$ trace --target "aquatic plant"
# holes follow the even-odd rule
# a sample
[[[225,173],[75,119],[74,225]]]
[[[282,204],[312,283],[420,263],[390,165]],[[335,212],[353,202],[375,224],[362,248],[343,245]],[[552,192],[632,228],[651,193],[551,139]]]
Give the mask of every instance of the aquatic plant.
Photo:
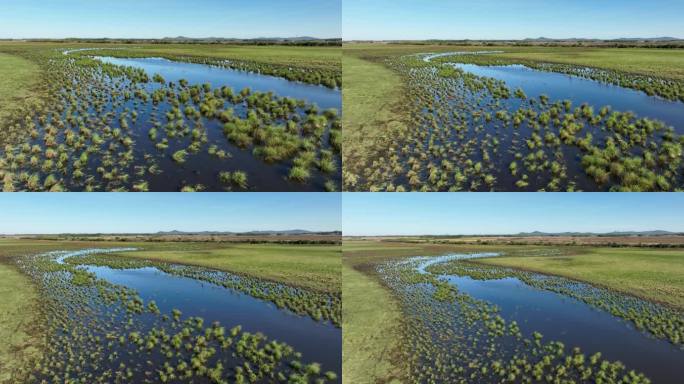
[[[683,137],[660,121],[610,109],[607,105],[596,109],[587,104],[575,105],[569,100],[552,100],[546,95],[531,99],[521,89],[510,90],[503,81],[475,75],[455,67],[454,63],[496,64],[498,59],[477,55],[444,56],[427,62],[417,55],[388,58],[385,64],[402,77],[411,96],[405,127],[385,147],[376,149],[375,154],[345,161],[343,180],[345,190],[386,191],[410,190],[421,191],[512,191],[573,191],[582,190],[605,191],[666,191],[679,190],[684,186]]]
[[[340,118],[334,109],[321,111],[303,100],[281,97],[270,92],[258,92],[248,88],[237,92],[227,86],[213,87],[209,84],[190,84],[186,79],[175,83],[166,81],[160,74],[149,75],[142,69],[108,64],[90,57],[93,52],[65,56],[55,50],[35,50],[30,58],[50,74],[45,83],[46,97],[40,108],[28,108],[7,120],[8,128],[1,137],[0,162],[4,191],[45,190],[102,191],[161,189],[224,190],[223,186],[208,176],[201,179],[202,184],[184,185],[187,177],[200,164],[206,169],[242,172],[242,164],[229,161],[232,154],[243,151],[251,156],[257,169],[270,170],[267,166],[259,167],[260,163],[279,163],[287,166],[277,168],[280,177],[288,177],[290,163],[303,152],[315,154],[307,168],[312,176],[307,183],[324,178],[339,185],[340,173]],[[209,140],[209,132],[223,125],[227,140]],[[260,178],[254,189],[267,188],[268,178]],[[166,173],[163,183],[153,182],[160,173]],[[236,182],[238,188],[247,188],[242,178]],[[183,165],[182,171],[173,168],[174,164]],[[280,67],[282,74],[289,69]]]
[[[562,342],[546,339],[539,331],[523,332],[516,322],[505,319],[495,305],[462,292],[447,278],[449,273],[466,274],[474,278],[498,278],[509,275],[500,270],[473,266],[465,261],[454,259],[419,268],[425,257],[405,260],[385,262],[377,266],[377,273],[396,296],[403,314],[403,338],[402,358],[406,365],[411,382],[447,382],[460,383],[483,382],[558,382],[648,383],[652,382],[643,374],[630,369],[620,362],[605,360],[599,351],[589,355],[577,348],[567,348]]]
[[[15,378],[25,383],[58,382],[87,382],[92,383],[125,382],[336,382],[338,378],[335,372],[325,370],[289,345],[269,338],[265,334],[245,332],[240,325],[225,326],[217,322],[206,324],[203,318],[189,316],[176,308],[164,314],[155,301],[145,302],[135,290],[107,282],[84,270],[79,263],[59,263],[57,258],[69,256],[67,252],[50,252],[45,254],[27,256],[19,260],[19,265],[35,282],[44,298],[43,309],[46,322],[46,343],[42,355],[16,373]],[[93,250],[74,253],[73,259],[103,257],[104,253],[118,250]],[[242,278],[237,278],[231,282],[243,285],[246,293],[254,289]],[[189,267],[187,273],[189,278],[199,273],[207,279],[213,276],[209,271],[191,272]],[[263,294],[270,294],[274,287],[263,289]],[[117,258],[104,258],[116,262]]]

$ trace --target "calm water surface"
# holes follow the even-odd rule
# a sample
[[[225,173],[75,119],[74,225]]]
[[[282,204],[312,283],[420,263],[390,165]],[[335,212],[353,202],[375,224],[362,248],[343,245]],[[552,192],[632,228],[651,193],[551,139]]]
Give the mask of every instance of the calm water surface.
[[[199,84],[210,83],[214,89],[224,86],[228,86],[239,92],[242,88],[249,87],[252,91],[267,92],[272,92],[276,95],[283,97],[288,97],[305,100],[310,103],[315,103],[322,109],[335,108],[341,111],[341,94],[340,90],[288,80],[278,77],[214,66],[173,61],[161,58],[130,58],[96,57],[101,61],[113,64],[133,67],[143,69],[151,79],[154,74],[159,74],[167,81],[177,82],[183,78],[191,84]]]
[[[649,96],[640,91],[602,83],[592,80],[564,74],[537,70],[521,65],[493,66],[482,66],[471,64],[458,64],[454,66],[476,75],[493,78],[504,81],[511,90],[521,88],[527,96],[536,98],[545,93],[553,101],[570,99],[575,107],[587,102],[597,111],[604,106],[611,106],[613,110],[625,112],[630,110],[640,117],[647,117],[660,120],[673,127],[680,133],[684,133],[684,103],[676,101],[671,101],[655,96]]]
[[[529,337],[535,331],[540,332],[546,341],[554,340],[564,342],[567,351],[574,347],[579,347],[586,356],[600,351],[604,359],[621,361],[630,369],[641,371],[655,383],[679,383],[684,373],[684,351],[666,341],[657,339],[636,329],[628,322],[609,313],[590,306],[576,299],[530,286],[515,277],[491,280],[476,280],[466,276],[440,276],[445,278],[459,290],[475,298],[495,304],[499,307],[501,316],[508,321],[516,320],[524,336]],[[423,261],[417,267],[419,272],[426,273],[425,269],[431,265],[453,260],[496,256],[490,252],[481,254],[457,255],[417,259]]]
[[[227,329],[240,325],[244,331],[254,333],[261,332],[270,339],[285,342],[302,353],[304,362],[318,362],[322,364],[322,371],[333,371],[341,374],[341,329],[329,323],[317,322],[306,316],[299,316],[285,309],[279,309],[272,303],[255,298],[243,293],[200,280],[168,274],[154,267],[149,267],[134,269],[115,269],[107,267],[86,265],[85,269],[96,274],[98,278],[136,290],[145,303],[154,300],[162,313],[170,313],[174,309],[181,310],[183,318],[198,316],[203,318],[208,325],[217,320]],[[135,248],[122,248],[110,250],[83,250],[62,255],[56,260],[61,263],[65,258],[94,253],[105,253],[131,251]]]

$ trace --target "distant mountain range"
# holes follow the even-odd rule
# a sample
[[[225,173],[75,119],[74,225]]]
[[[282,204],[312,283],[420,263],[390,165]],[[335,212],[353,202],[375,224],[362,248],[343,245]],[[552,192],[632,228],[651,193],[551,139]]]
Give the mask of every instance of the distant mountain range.
[[[229,38],[217,37],[195,38],[180,36],[176,37],[166,37],[160,40],[179,41],[248,41],[276,41],[280,42],[289,41],[311,41],[334,40],[338,40],[334,38],[319,38],[307,36],[283,37],[269,37],[247,38]]]
[[[540,37],[536,38],[527,38],[522,41],[536,41],[540,42],[547,41],[647,41],[651,42],[656,41],[678,41],[683,39],[672,37],[637,37],[608,39],[590,38],[555,38]]]
[[[148,43],[165,44],[235,44],[258,45],[284,45],[307,46],[340,46],[342,42],[342,38],[319,38],[308,36],[280,37],[238,38],[211,37],[201,38],[195,38],[183,36],[176,37],[154,38],[109,38],[105,37],[99,38],[95,37],[87,38],[61,38],[57,39],[45,38],[7,39],[0,38],[0,41],[15,41],[54,42],[60,42],[105,43],[134,44],[144,44]]]
[[[55,235],[82,236],[105,236],[124,235],[129,236],[136,235],[159,236],[248,236],[305,236],[307,235],[342,236],[342,231],[313,231],[298,229],[290,230],[274,230],[252,231],[241,232],[223,231],[181,231],[177,230],[167,231],[160,231],[153,233],[64,233],[57,234]],[[0,234],[0,236],[40,236],[45,234],[34,234],[25,233],[21,234]]]
[[[654,230],[650,231],[616,231],[604,233],[582,232],[568,232],[552,233],[536,231],[530,232],[522,232],[511,236],[524,237],[581,237],[598,236],[609,237],[632,236],[663,236],[684,235],[684,233],[678,232],[673,232],[661,230]]]
[[[286,236],[309,235],[342,235],[341,231],[331,231],[327,232],[323,231],[313,231],[298,229],[291,230],[271,230],[255,231],[241,232],[219,231],[201,231],[195,232],[179,231],[175,230],[171,231],[160,231],[155,233],[155,235],[221,235],[244,236]]]

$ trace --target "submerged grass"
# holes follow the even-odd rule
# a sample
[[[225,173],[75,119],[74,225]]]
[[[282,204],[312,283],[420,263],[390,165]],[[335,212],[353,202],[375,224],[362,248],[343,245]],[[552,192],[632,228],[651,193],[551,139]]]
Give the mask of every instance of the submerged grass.
[[[339,185],[341,123],[337,110],[321,111],[317,106],[304,100],[278,96],[272,92],[253,92],[249,88],[234,90],[227,86],[213,88],[210,84],[191,84],[187,81],[168,82],[158,75],[149,74],[139,69],[108,64],[90,58],[97,51],[83,51],[64,55],[65,44],[0,44],[0,50],[23,58],[49,75],[45,80],[44,103],[38,108],[30,108],[29,103],[21,103],[23,110],[13,111],[11,118],[3,119],[0,139],[0,188],[4,191],[114,191],[181,190],[185,191],[216,190],[272,189],[269,183],[281,184],[293,168],[292,182],[284,184],[286,189],[310,188],[296,183],[318,184],[320,190],[331,189],[324,183]],[[289,71],[296,71],[298,67],[285,59],[284,53],[277,75],[288,77]],[[230,185],[218,183],[220,171],[230,171],[233,175]],[[253,177],[249,172],[273,172],[272,163],[279,164],[278,170],[269,177]],[[208,59],[196,60],[184,56],[184,60],[206,64],[217,64]],[[319,80],[318,72],[300,68],[303,73]],[[124,54],[122,50],[105,50],[103,54]],[[247,183],[247,178],[261,180],[261,185]],[[11,70],[19,74],[21,65],[14,63]],[[248,66],[236,69],[257,70]],[[230,160],[239,152],[240,159]],[[297,57],[304,61],[305,53]]]
[[[454,62],[493,64],[523,63],[536,68],[586,77],[674,100],[684,99],[684,83],[681,70],[684,57],[679,51],[642,49],[627,50],[533,47],[394,45],[351,44],[344,47],[345,54],[369,67],[374,63],[393,71],[403,84],[393,86],[393,92],[406,95],[395,116],[402,116],[407,129],[395,131],[392,140],[373,151],[363,151],[359,140],[352,140],[345,148],[345,170],[343,182],[345,190],[426,191],[460,191],[525,190],[571,191],[584,190],[611,191],[667,191],[680,190],[684,181],[682,158],[684,138],[659,120],[625,111],[616,111],[607,106],[574,105],[568,100],[550,100],[546,95],[531,99],[520,90],[509,89],[502,81],[473,75],[451,66]],[[370,105],[374,108],[367,115],[392,114],[392,108],[382,103],[383,97],[365,104],[361,95],[351,92],[345,95],[345,105]],[[501,50],[505,52],[485,55],[462,55],[437,58],[428,63],[418,53],[477,50]],[[369,78],[363,85],[371,91],[384,88],[386,82]]]
[[[57,241],[1,239],[0,244],[0,285],[3,294],[2,331],[15,333],[3,338],[12,342],[3,344],[0,356],[2,371],[0,382],[90,382],[181,382],[197,380],[216,383],[291,382],[337,382],[339,375],[304,356],[285,343],[270,339],[265,334],[244,332],[239,325],[228,329],[219,323],[207,324],[200,317],[189,317],[178,310],[163,315],[154,301],[144,302],[134,290],[102,281],[77,265],[56,263],[54,258],[64,253],[41,253],[57,249],[67,250],[88,248],[149,246],[157,251],[181,248],[206,251],[210,246],[198,243],[153,243],[85,241]],[[339,323],[339,307],[333,312],[308,311],[310,306],[339,306],[339,301],[312,302],[301,291],[276,288],[276,283],[270,283],[263,293],[269,295],[291,292],[295,301],[303,303],[302,309],[318,320],[328,319]],[[217,273],[203,272],[196,268],[175,266],[174,271],[186,277],[202,279],[236,289],[247,282],[243,279],[218,281]],[[34,338],[47,341],[46,347],[36,351],[35,344],[17,340],[29,332]],[[33,311],[34,301],[30,293],[34,286],[40,294],[41,311]],[[145,264],[143,260],[107,256],[107,262],[128,260]],[[279,307],[288,307],[287,297],[274,299]],[[257,294],[259,287],[249,282],[248,289]],[[97,255],[85,254],[79,257],[95,259]],[[5,321],[5,313],[13,316]],[[243,245],[242,250],[247,250],[250,245]],[[45,322],[37,314],[46,316]],[[301,254],[301,249],[291,253]],[[17,327],[5,327],[15,323]],[[46,325],[42,329],[35,324]],[[17,272],[16,265],[23,273]],[[275,246],[271,251],[277,253]]]
[[[598,380],[605,383],[621,382],[646,383],[651,382],[640,373],[631,371],[621,363],[603,360],[600,353],[589,356],[578,349],[571,349],[558,342],[543,340],[542,333],[523,335],[515,322],[508,322],[499,315],[496,307],[462,293],[439,278],[438,274],[466,275],[479,280],[515,276],[536,287],[566,294],[632,322],[638,329],[677,345],[682,342],[681,309],[671,309],[651,302],[674,304],[680,300],[678,277],[682,259],[681,250],[572,246],[462,244],[393,240],[344,240],[344,264],[365,272],[363,278],[376,281],[364,295],[376,295],[375,308],[384,308],[396,300],[400,303],[403,321],[389,319],[383,326],[398,327],[403,336],[401,346],[405,354],[399,361],[394,361],[389,370],[409,369],[412,382],[505,382],[571,380]],[[428,274],[418,274],[411,263],[398,263],[412,256],[435,256],[453,253],[477,253],[502,252],[505,256],[441,264],[428,268]],[[554,277],[539,278],[532,274],[478,265],[495,264],[513,268],[525,268],[531,265],[543,265],[539,272],[573,277],[590,275],[592,280],[579,279],[601,287],[611,287],[616,292]],[[368,318],[381,315],[370,310],[363,319],[360,314],[344,318],[344,329],[362,329]],[[366,343],[345,338],[345,355],[355,351],[374,351]],[[617,290],[636,296],[648,297],[652,302],[620,294]],[[389,286],[390,298],[378,294]],[[387,345],[387,341],[380,338],[377,347]],[[650,294],[639,294],[644,287]],[[654,278],[660,274],[662,283]],[[344,296],[348,292],[345,281]],[[359,371],[364,367],[359,363]]]

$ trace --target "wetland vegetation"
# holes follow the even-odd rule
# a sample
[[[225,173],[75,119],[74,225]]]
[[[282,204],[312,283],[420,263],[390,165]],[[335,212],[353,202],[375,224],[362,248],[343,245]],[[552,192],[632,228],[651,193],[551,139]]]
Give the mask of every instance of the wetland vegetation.
[[[341,369],[340,289],[330,284],[323,290],[282,282],[288,271],[262,278],[256,269],[240,271],[239,262],[228,272],[218,263],[215,268],[178,264],[178,255],[173,262],[160,261],[164,251],[177,247],[177,255],[183,247],[201,259],[202,250],[226,248],[222,244],[31,240],[3,240],[0,244],[3,254],[2,264],[30,281],[19,287],[35,289],[37,297],[29,301],[39,305],[29,314],[40,336],[33,346],[42,345],[40,352],[33,351],[19,359],[15,353],[9,378],[13,382],[158,382],[257,383],[286,382],[309,383],[339,382]],[[324,280],[339,280],[339,276],[324,278],[329,271],[319,266],[332,262],[321,245],[318,251],[293,262],[304,274],[308,271]],[[272,247],[269,252],[252,251],[250,258],[273,261],[273,265],[287,266],[287,257],[278,258],[276,247],[306,247],[280,244]],[[158,253],[157,260],[141,257],[126,257],[147,250]],[[26,346],[16,344],[17,349],[26,351]],[[221,260],[217,254],[206,259]],[[247,253],[250,246],[240,245]]]
[[[345,136],[345,167],[343,181],[345,190],[424,191],[665,191],[680,190],[684,182],[682,163],[684,101],[682,97],[684,78],[681,68],[684,58],[680,50],[654,49],[591,49],[572,47],[502,47],[403,45],[384,47],[351,44],[345,48],[345,54],[360,67],[384,66],[384,71],[402,80],[376,95],[374,103],[355,108],[362,92],[351,73],[345,101],[350,130]],[[394,114],[393,121],[361,121],[357,113],[361,108],[381,110],[377,115]],[[372,141],[373,147],[358,138],[371,131],[393,139]]]
[[[341,110],[339,48],[331,47],[252,47],[223,47],[216,49],[201,45],[159,47],[152,45],[123,49],[105,49],[89,44],[7,43],[0,46],[0,53],[30,62],[40,69],[41,89],[35,96],[41,100],[38,106],[19,103],[18,108],[1,121],[0,175],[4,191],[229,191],[252,190],[334,191],[340,189],[341,171]],[[190,71],[191,76],[177,75]]]
[[[402,334],[405,341],[399,344],[376,338],[377,348],[385,348],[395,356],[377,379],[421,383],[444,382],[531,382],[676,383],[681,374],[677,362],[683,355],[684,314],[681,307],[681,283],[665,277],[660,287],[647,282],[640,291],[637,283],[652,272],[639,270],[650,259],[658,260],[650,269],[658,269],[667,276],[667,271],[681,269],[681,249],[661,250],[642,248],[602,248],[590,246],[562,245],[450,244],[446,242],[405,242],[395,240],[344,240],[344,264],[378,284],[375,295],[391,295],[381,306],[393,308],[402,315],[385,326]],[[585,276],[581,281],[555,276],[559,262],[564,264],[565,276]],[[360,342],[345,339],[344,350],[365,349]],[[621,286],[605,279],[620,264],[612,280],[622,282]],[[370,314],[358,312],[356,316],[373,316],[373,310]],[[360,363],[348,368],[362,370]],[[536,265],[535,272],[529,271],[529,265]]]

